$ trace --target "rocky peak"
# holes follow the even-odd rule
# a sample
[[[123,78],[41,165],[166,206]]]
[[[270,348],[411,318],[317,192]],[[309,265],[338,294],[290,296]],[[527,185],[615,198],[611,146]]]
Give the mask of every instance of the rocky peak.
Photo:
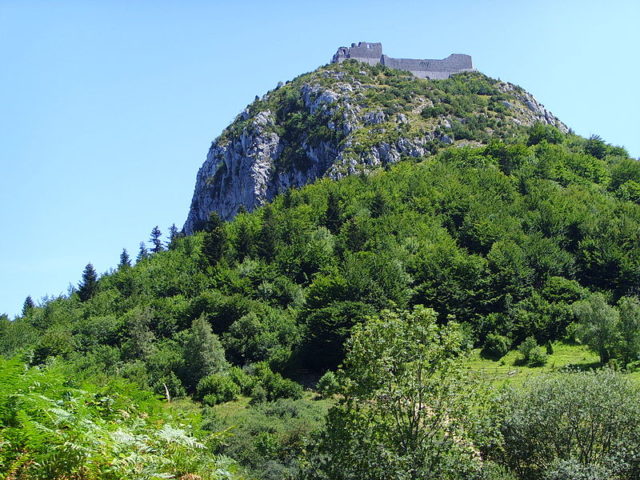
[[[567,127],[520,87],[491,79],[477,72],[463,73],[444,80],[418,79],[407,73],[350,61],[326,66],[278,87],[247,107],[211,146],[204,163],[197,174],[194,196],[184,230],[190,234],[200,227],[213,210],[226,219],[232,219],[243,205],[249,212],[289,188],[302,186],[324,176],[336,178],[359,172],[367,172],[379,166],[404,159],[428,156],[440,148],[482,144],[493,138],[508,138],[522,134],[524,127],[540,122],[552,125],[566,132]]]

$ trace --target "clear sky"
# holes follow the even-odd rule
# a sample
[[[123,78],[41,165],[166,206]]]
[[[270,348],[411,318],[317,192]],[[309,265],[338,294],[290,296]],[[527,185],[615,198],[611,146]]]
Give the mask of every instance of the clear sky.
[[[150,229],[157,224],[164,233],[173,222],[181,228],[188,211],[197,172],[211,142],[248,103],[276,85],[328,62],[338,46],[360,41],[380,41],[389,56],[415,58],[442,58],[451,53],[471,53],[477,70],[524,87],[580,135],[598,134],[610,143],[625,146],[634,157],[640,156],[639,38],[640,4],[639,0],[581,1],[460,1],[236,1],[62,1],[0,0],[0,226],[0,313],[18,314],[27,295],[38,301],[44,296],[65,293],[70,284],[77,284],[84,266],[91,261],[100,273],[115,266],[123,246],[135,257],[140,240],[148,240]]]

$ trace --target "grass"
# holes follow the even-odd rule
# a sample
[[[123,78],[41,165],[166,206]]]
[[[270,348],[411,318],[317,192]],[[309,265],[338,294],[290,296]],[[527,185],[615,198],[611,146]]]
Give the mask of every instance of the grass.
[[[553,354],[548,355],[546,366],[538,367],[529,367],[516,364],[519,357],[518,351],[511,351],[499,360],[484,359],[480,354],[480,349],[475,349],[466,362],[468,367],[487,381],[498,387],[508,384],[514,386],[521,385],[528,378],[542,374],[557,371],[564,368],[586,369],[600,367],[599,357],[583,345],[571,345],[559,342],[553,342]],[[633,375],[640,381],[640,373]]]

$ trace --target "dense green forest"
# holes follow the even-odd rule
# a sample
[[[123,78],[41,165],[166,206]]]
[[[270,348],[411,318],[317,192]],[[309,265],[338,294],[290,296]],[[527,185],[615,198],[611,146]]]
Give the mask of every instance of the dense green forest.
[[[0,318],[0,473],[11,479],[227,478],[388,479],[635,479],[640,473],[640,390],[630,375],[640,362],[640,163],[597,137],[585,139],[539,123],[529,128],[510,129],[508,138],[477,137],[484,145],[460,147],[434,143],[434,154],[336,180],[325,179],[279,196],[270,204],[225,223],[214,214],[198,233],[185,237],[174,228],[165,245],[156,226],[149,251],[143,244],[134,263],[124,251],[116,268],[101,276],[88,264],[77,287],[67,295],[35,303],[29,298],[19,319]],[[519,351],[518,364],[543,366],[559,343],[585,345],[600,358],[594,368],[559,369],[515,387],[498,388],[464,362],[473,349],[496,363],[511,351]],[[437,84],[450,89],[465,82],[459,78]],[[469,137],[477,136],[468,121]]]

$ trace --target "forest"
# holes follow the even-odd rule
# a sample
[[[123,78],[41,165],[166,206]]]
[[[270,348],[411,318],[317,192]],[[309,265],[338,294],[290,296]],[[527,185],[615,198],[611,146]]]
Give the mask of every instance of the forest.
[[[27,297],[20,317],[0,317],[0,472],[6,479],[327,479],[628,480],[640,478],[640,315],[640,162],[596,136],[587,139],[538,123],[528,128],[512,129],[508,138],[484,137],[491,125],[465,122],[457,126],[457,139],[476,139],[484,144],[448,147],[434,142],[433,155],[402,161],[335,181],[325,178],[303,188],[287,190],[265,206],[226,222],[213,213],[198,233],[186,237],[173,226],[166,240],[157,226],[134,260],[125,250],[112,270],[99,275],[89,263],[69,294],[36,302]],[[516,378],[487,374],[493,368],[529,372]],[[558,351],[581,352],[560,365]],[[420,116],[428,119],[443,112],[426,109]],[[461,79],[441,83],[452,92]],[[455,101],[439,108],[455,111]]]

